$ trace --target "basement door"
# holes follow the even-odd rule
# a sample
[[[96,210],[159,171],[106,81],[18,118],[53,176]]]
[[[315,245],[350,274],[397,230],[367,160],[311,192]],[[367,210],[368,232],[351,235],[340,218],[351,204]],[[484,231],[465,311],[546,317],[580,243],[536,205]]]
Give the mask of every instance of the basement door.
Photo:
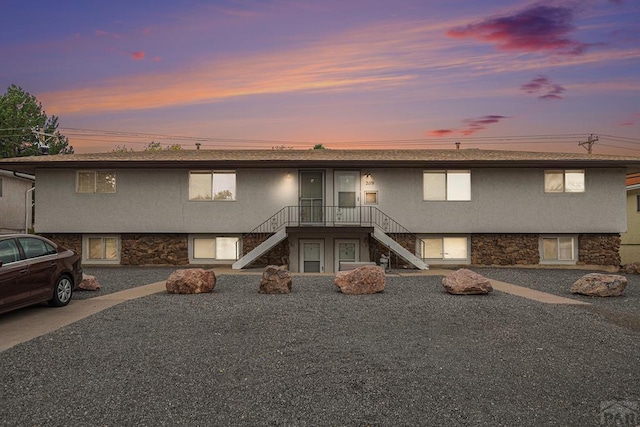
[[[340,268],[340,262],[355,262],[359,261],[359,251],[360,241],[357,239],[335,239],[335,247],[334,251],[335,255],[335,262],[334,267],[337,273]]]
[[[324,240],[300,240],[299,269],[300,272],[312,273],[313,272],[319,273],[325,271],[324,266]]]

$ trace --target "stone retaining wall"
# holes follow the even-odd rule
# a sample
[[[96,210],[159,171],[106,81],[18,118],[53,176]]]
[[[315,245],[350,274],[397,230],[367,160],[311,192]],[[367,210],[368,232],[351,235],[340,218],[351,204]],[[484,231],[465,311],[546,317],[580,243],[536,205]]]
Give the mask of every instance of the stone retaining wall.
[[[535,234],[475,234],[471,236],[471,263],[478,265],[532,265],[539,264],[540,260],[539,249],[539,235]]]
[[[473,234],[471,238],[471,264],[480,265],[536,265],[540,263],[539,234]],[[121,234],[121,265],[156,265],[160,264],[181,265],[188,265],[188,234]],[[578,264],[612,266],[620,265],[620,250],[621,240],[619,234],[579,234],[578,239]],[[253,263],[251,267],[263,267],[267,265],[289,265],[289,241],[286,239]],[[66,233],[41,234],[66,248],[82,253],[82,235]],[[370,259],[378,263],[382,254],[388,254],[388,248],[369,236]],[[403,247],[415,254],[415,243],[412,235],[398,236]],[[401,258],[391,254],[391,268],[413,267]],[[247,238],[243,243],[244,255],[264,240]]]
[[[156,264],[189,265],[188,250],[188,238],[187,234],[121,234],[121,265],[152,265]]]
[[[57,244],[67,249],[74,250],[77,254],[82,254],[82,234],[40,234],[44,237],[51,240]]]
[[[579,264],[594,265],[612,265],[616,266],[621,264],[620,252],[621,238],[619,234],[582,234],[578,236],[578,251],[579,255],[578,260]]]

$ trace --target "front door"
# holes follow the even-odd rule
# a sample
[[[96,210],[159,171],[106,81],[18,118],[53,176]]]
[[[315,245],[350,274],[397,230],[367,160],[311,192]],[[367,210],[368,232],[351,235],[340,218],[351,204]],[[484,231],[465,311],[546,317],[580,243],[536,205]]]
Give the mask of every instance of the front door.
[[[340,271],[340,262],[355,262],[359,261],[359,248],[360,244],[359,240],[355,239],[336,239],[335,242],[335,247],[334,251],[335,255],[335,271]]]
[[[324,173],[321,171],[301,171],[300,174],[300,223],[320,224],[324,222],[324,214],[323,210],[324,202]]]
[[[324,272],[324,240],[300,240],[299,269],[300,272],[312,273],[313,272],[317,273]]]
[[[335,192],[334,199],[336,204],[335,219],[335,223],[348,224],[356,224],[360,222],[360,175],[359,171],[334,171],[334,177],[335,181],[334,184]]]

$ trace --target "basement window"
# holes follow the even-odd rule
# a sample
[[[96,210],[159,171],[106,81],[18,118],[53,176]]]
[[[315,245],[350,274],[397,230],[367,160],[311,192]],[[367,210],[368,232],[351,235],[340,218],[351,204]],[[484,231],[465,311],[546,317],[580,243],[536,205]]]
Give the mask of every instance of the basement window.
[[[463,261],[465,262],[469,260],[468,243],[468,239],[466,236],[462,237],[458,236],[434,236],[421,239],[421,248],[422,258],[426,260],[437,261]]]
[[[83,237],[83,262],[90,264],[119,264],[120,260],[120,238],[117,236],[107,236],[92,235]]]
[[[239,257],[239,238],[231,236],[190,236],[190,262],[195,263],[205,263],[215,261],[236,261]]]
[[[574,236],[542,236],[540,240],[540,253],[541,263],[550,263],[575,264],[577,257],[577,247],[576,240],[578,239]]]

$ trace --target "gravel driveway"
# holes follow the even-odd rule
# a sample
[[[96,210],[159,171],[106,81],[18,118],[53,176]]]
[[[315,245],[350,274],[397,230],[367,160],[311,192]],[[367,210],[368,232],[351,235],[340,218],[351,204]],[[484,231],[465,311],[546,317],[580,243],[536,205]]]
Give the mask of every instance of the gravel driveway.
[[[385,293],[363,296],[346,296],[335,291],[331,276],[295,276],[293,293],[286,295],[258,295],[259,276],[221,275],[213,293],[196,295],[156,294],[121,304],[51,333],[0,353],[0,425],[86,426],[325,425],[489,425],[494,426],[599,425],[601,404],[608,401],[640,402],[640,331],[613,321],[587,307],[544,304],[497,291],[487,296],[452,296],[443,292],[439,276],[388,277]],[[165,280],[172,269],[108,269],[111,275],[98,276],[104,291],[131,283]],[[486,270],[480,273],[502,281],[500,273],[512,275],[511,283],[536,286],[536,272],[552,281],[569,280],[561,270]],[[629,287],[628,307],[639,305],[636,280]]]

